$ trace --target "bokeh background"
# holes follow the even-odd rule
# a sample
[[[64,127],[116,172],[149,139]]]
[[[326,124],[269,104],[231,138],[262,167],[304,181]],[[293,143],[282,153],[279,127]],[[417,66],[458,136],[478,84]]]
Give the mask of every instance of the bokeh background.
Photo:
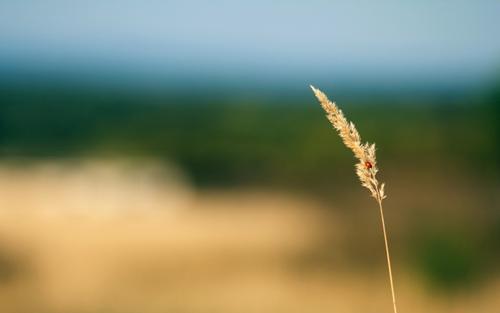
[[[328,93],[355,123],[366,141],[377,142],[381,180],[387,183],[386,219],[391,243],[396,290],[401,312],[496,312],[500,306],[500,36],[499,1],[258,1],[96,1],[7,1],[0,1],[0,311],[10,313],[142,313],[391,312],[391,302],[377,205],[359,184],[353,170],[354,160],[326,120],[308,85],[313,84]]]

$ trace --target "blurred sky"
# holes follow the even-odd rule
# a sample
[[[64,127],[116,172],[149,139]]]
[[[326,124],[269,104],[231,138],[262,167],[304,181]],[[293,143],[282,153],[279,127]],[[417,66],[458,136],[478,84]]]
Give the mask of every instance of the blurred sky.
[[[365,84],[415,84],[473,86],[489,80],[498,73],[500,62],[500,2],[495,0],[487,1],[283,1],[224,1],[220,0],[146,1],[130,0],[118,1],[76,0],[72,1],[0,0],[0,78],[4,81],[56,75],[93,78],[131,79],[136,82],[161,79],[171,84],[233,82],[266,84],[270,83],[345,82]]]

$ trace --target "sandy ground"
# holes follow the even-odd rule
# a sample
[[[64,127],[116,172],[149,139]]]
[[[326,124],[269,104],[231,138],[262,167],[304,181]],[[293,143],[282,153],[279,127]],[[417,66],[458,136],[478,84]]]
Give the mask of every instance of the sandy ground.
[[[357,270],[342,261],[343,246],[350,245],[347,226],[342,217],[318,202],[306,197],[269,191],[244,190],[195,192],[178,171],[140,163],[95,161],[21,166],[0,166],[0,312],[18,312],[54,313],[79,312],[150,313],[163,312],[188,313],[256,313],[391,312],[391,301],[385,269],[378,265],[368,270]],[[463,313],[494,312],[500,308],[500,279],[480,288],[449,296],[427,289],[402,265],[396,264],[396,284],[401,312],[444,312]],[[324,254],[331,263],[325,265]]]

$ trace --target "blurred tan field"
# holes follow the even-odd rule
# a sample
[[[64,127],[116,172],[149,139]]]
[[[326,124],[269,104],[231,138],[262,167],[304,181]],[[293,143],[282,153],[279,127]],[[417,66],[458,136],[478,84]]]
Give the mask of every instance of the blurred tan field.
[[[73,161],[12,166],[6,164],[0,168],[0,311],[7,313],[41,312],[52,313],[80,312],[85,313],[114,312],[245,313],[270,312],[390,312],[390,299],[384,264],[380,254],[367,258],[368,265],[360,265],[346,256],[353,247],[360,246],[358,252],[371,245],[362,239],[371,237],[376,246],[367,251],[378,251],[382,244],[376,219],[371,220],[372,212],[356,226],[352,218],[360,213],[345,214],[330,208],[323,202],[305,195],[252,189],[198,191],[192,188],[178,170],[158,166],[153,162],[105,161]],[[395,274],[401,312],[492,312],[500,306],[500,279],[493,276],[473,291],[448,293],[432,290],[400,258],[396,257]],[[395,249],[401,249],[396,240]]]

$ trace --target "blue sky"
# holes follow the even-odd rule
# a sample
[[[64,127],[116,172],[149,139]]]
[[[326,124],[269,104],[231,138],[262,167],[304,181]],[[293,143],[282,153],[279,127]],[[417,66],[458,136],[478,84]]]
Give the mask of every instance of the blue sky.
[[[494,1],[290,1],[220,1],[130,1],[78,0],[70,1],[0,0],[0,65],[13,69],[78,71],[117,72],[143,77],[160,75],[171,80],[243,80],[260,81],[345,80],[373,83],[378,81],[395,82],[409,82],[428,81],[435,83],[464,82],[472,84],[486,80],[496,74],[500,68],[500,1]]]

